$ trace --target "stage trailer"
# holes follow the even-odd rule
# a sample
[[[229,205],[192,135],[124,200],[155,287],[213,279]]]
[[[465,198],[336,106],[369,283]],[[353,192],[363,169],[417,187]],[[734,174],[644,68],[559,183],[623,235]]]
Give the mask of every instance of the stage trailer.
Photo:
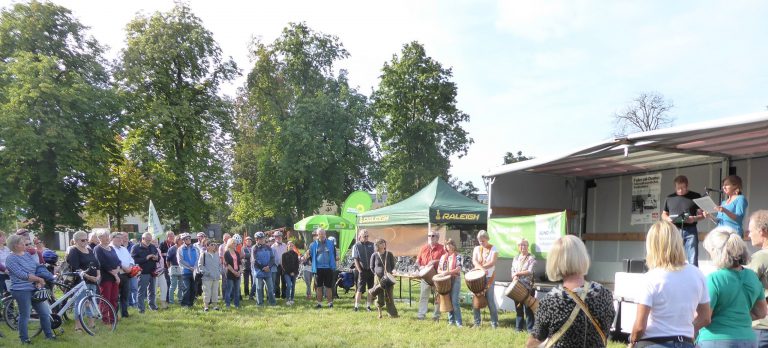
[[[753,114],[647,132],[632,134],[622,138],[612,139],[555,158],[535,159],[494,168],[484,176],[489,192],[489,218],[532,215],[566,210],[567,214],[567,232],[579,236],[584,240],[592,259],[588,279],[613,284],[615,272],[622,271],[624,259],[643,259],[645,254],[644,242],[646,232],[652,223],[660,218],[666,196],[674,192],[673,179],[678,175],[686,175],[689,180],[689,190],[704,194],[707,188],[719,190],[722,178],[731,174],[739,175],[743,181],[744,191],[749,204],[744,222],[745,228],[751,211],[768,208],[768,112]],[[711,221],[699,222],[700,242],[714,226]],[[699,244],[701,265],[706,269],[708,255]],[[720,193],[712,191],[710,195],[717,204],[722,200]]]

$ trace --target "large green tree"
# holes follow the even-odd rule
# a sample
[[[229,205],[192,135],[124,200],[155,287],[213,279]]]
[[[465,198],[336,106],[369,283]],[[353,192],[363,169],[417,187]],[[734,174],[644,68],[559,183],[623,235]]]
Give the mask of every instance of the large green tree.
[[[469,146],[473,141],[462,127],[462,122],[469,122],[469,116],[456,107],[457,85],[450,80],[452,72],[427,55],[423,46],[417,42],[411,42],[404,46],[399,56],[395,54],[391,61],[384,64],[378,90],[373,95],[375,114],[374,128],[380,137],[382,154],[381,167],[384,174],[384,182],[388,195],[388,202],[395,203],[415,193],[438,176],[447,180],[450,166],[450,157],[455,154],[461,157],[466,154]]]
[[[291,23],[272,44],[256,42],[253,47],[255,62],[250,72],[238,107],[235,160],[234,170],[236,177],[233,218],[241,224],[258,223],[259,219],[284,217],[293,220],[312,213],[324,200],[339,203],[354,189],[368,189],[372,187],[371,174],[374,162],[371,152],[371,123],[372,113],[366,97],[350,87],[345,71],[335,74],[334,63],[349,56],[337,37],[316,32],[301,23]]]
[[[152,198],[161,217],[178,220],[178,230],[188,231],[191,224],[199,228],[209,222],[213,202],[226,200],[231,181],[226,169],[231,159],[230,135],[232,128],[231,102],[219,96],[219,85],[236,77],[238,73],[234,60],[222,57],[222,51],[210,32],[185,4],[178,3],[167,13],[157,12],[148,17],[139,16],[127,25],[127,46],[121,53],[121,64],[115,75],[127,102],[126,112],[129,123],[128,137],[137,141],[130,154],[137,164],[152,180]]]
[[[120,136],[116,136],[117,147],[106,169],[109,174],[105,179],[94,183],[89,189],[90,194],[86,206],[86,211],[95,216],[104,216],[108,218],[110,225],[118,227],[122,226],[123,218],[128,215],[146,212],[148,208],[147,198],[151,188],[151,181],[140,169],[135,161],[128,156],[132,145],[131,139],[125,140]]]
[[[19,211],[47,233],[53,231],[57,225],[81,226],[84,188],[105,175],[104,169],[114,146],[113,138],[118,109],[103,56],[103,49],[96,40],[86,34],[86,27],[79,23],[66,8],[51,3],[34,1],[27,4],[18,4],[0,13],[0,179],[0,211]]]

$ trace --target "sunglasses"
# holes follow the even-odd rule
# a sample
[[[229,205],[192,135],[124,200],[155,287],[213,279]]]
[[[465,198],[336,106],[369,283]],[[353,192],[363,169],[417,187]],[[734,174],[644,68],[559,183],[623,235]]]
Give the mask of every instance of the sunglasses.
[[[86,239],[81,239],[78,241],[82,242],[86,242],[88,240]]]

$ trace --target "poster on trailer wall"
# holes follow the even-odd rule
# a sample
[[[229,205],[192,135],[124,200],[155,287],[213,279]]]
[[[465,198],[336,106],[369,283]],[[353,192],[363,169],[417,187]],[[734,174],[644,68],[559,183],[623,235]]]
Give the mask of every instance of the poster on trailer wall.
[[[661,173],[655,174],[632,176],[632,198],[631,225],[646,224],[651,224],[660,219],[660,202],[661,180]]]

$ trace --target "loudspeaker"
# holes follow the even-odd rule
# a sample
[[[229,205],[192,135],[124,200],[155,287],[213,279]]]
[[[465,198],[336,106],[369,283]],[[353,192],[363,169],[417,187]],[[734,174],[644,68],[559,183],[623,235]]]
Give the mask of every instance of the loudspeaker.
[[[644,273],[648,271],[644,259],[623,259],[623,266],[624,272],[631,273]]]

